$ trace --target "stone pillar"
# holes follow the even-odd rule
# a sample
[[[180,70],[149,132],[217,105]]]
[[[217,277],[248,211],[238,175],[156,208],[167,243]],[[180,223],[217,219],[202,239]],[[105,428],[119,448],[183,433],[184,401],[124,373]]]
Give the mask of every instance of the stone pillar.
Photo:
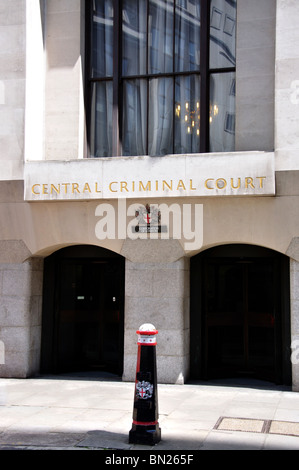
[[[82,5],[86,4],[80,0],[53,0],[45,2],[45,37],[46,61],[45,96],[45,160],[65,160],[83,158],[84,148],[84,95],[82,51],[84,50],[84,32],[83,25],[84,9]]]
[[[189,273],[189,259],[184,257],[182,248],[176,240],[127,240],[123,249],[123,253],[126,257],[125,319],[124,366],[123,380],[134,381],[136,368],[136,331],[142,323],[153,323],[159,331],[159,344],[157,348],[157,377],[158,383],[170,383],[183,384],[189,373]]]
[[[0,338],[2,349],[0,364],[0,377],[8,377],[23,378],[34,375],[39,372],[39,368],[41,337],[42,286],[43,270],[43,260],[40,258],[32,258],[22,263],[0,263]]]
[[[275,40],[276,60],[275,97],[275,145],[276,161],[275,163],[276,171],[289,170],[299,170],[298,160],[299,142],[299,115],[298,111],[299,99],[299,62],[298,29],[299,1],[277,0],[276,41]]]
[[[290,280],[291,314],[291,345],[293,350],[292,353],[292,387],[294,391],[299,391],[299,261],[293,260],[295,259],[290,259]]]
[[[267,151],[272,151],[274,144],[274,92],[275,70],[275,32],[276,10],[276,0],[238,0],[237,11],[236,71],[236,122],[235,147],[237,151],[250,151],[254,150]]]
[[[1,17],[0,28],[0,127],[1,131],[0,138],[1,145],[0,162],[0,170],[1,180],[22,180],[23,176],[24,152],[24,131],[26,64],[26,0],[19,0],[15,2],[0,1],[0,13]]]

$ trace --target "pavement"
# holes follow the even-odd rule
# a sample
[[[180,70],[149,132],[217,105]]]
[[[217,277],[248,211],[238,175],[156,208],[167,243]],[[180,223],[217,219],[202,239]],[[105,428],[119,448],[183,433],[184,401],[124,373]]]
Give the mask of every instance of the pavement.
[[[153,447],[142,445],[129,444],[128,437],[132,422],[134,383],[124,382],[113,376],[88,377],[80,374],[69,376],[44,376],[26,379],[0,379],[0,450],[103,450],[117,452],[127,451],[126,455],[143,450],[156,453],[167,451],[195,453],[200,450],[299,450],[299,392],[293,392],[287,387],[280,387],[259,381],[251,382],[239,380],[189,383],[182,385],[158,384],[159,423],[162,437],[160,442]]]

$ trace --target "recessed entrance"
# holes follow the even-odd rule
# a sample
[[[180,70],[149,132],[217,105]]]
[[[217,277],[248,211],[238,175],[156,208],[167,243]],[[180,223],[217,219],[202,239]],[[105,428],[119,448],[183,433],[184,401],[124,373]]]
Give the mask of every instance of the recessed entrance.
[[[272,251],[256,247],[239,245],[233,245],[208,250],[191,261],[191,358],[192,373],[194,377],[208,379],[241,376],[263,379],[278,383],[290,383],[290,358],[287,354],[289,347],[289,314],[288,259]]]
[[[43,310],[42,351],[42,372],[59,373],[63,372],[102,371],[115,373],[121,375],[123,359],[123,327],[124,283],[124,262],[123,258],[105,250],[95,247],[81,246],[83,247],[72,247],[61,250],[45,260]]]

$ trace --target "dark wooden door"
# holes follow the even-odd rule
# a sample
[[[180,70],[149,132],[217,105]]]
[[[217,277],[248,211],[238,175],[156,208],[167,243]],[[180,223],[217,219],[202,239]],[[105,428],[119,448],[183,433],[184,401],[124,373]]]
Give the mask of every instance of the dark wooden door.
[[[279,345],[277,341],[275,332],[276,322],[279,322],[275,293],[277,289],[274,270],[274,261],[270,259],[246,260],[213,259],[206,262],[205,283],[206,281],[204,314],[206,350],[205,354],[207,371],[210,376],[231,375],[238,374],[260,376],[273,380],[275,376],[275,358]]]
[[[289,385],[291,381],[290,342],[290,314],[289,261],[287,257],[268,249],[247,245],[227,245],[209,249],[191,259],[190,290],[190,370],[192,379],[205,379],[245,376]]]
[[[97,260],[65,259],[60,262],[59,271],[57,309],[56,314],[56,361],[58,371],[75,370],[117,370],[120,353],[120,320],[121,310],[120,306],[121,294],[120,289],[121,285],[118,262],[109,260]]]
[[[43,310],[42,321],[41,373],[77,372],[97,370],[111,372],[122,376],[123,366],[124,310],[124,258],[114,253],[102,248],[86,245],[80,245],[61,249],[45,259],[44,264]]]

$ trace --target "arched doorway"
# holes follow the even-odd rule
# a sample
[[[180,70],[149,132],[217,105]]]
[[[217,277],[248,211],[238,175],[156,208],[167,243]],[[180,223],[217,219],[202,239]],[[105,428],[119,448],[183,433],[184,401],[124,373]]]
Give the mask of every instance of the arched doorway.
[[[101,371],[110,372],[121,375],[123,364],[124,261],[121,256],[102,248],[91,246],[74,246],[59,250],[44,260],[44,270],[41,373],[79,372],[84,371]]]
[[[191,262],[191,377],[205,379],[243,376],[267,380],[277,383],[291,384],[290,349],[289,280],[289,261],[287,257],[268,249],[247,245],[227,245],[210,249],[194,257]]]

